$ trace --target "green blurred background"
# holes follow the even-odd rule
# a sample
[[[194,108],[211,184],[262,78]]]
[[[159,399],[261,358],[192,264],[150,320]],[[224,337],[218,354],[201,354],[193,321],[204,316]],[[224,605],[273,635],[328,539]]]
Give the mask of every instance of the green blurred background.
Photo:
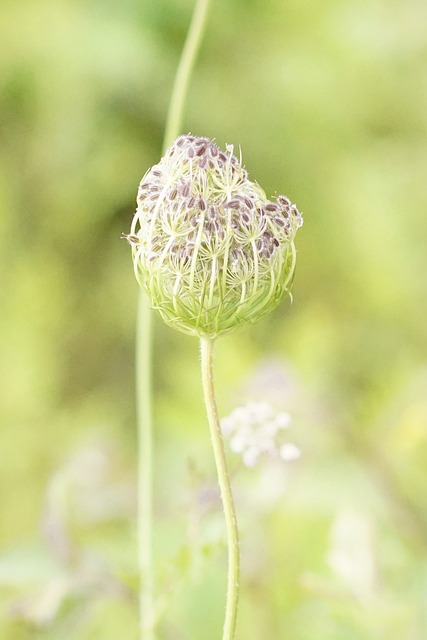
[[[242,597],[237,638],[248,640],[424,640],[427,636],[427,179],[427,5],[424,0],[213,0],[206,35],[190,88],[184,130],[241,146],[247,170],[271,194],[285,192],[304,212],[305,223],[297,238],[298,260],[293,299],[255,327],[218,341],[216,374],[221,415],[248,401],[265,401],[292,414],[290,437],[303,452],[299,461],[279,467],[267,460],[251,471],[230,455],[242,540]],[[130,251],[119,235],[129,229],[138,183],[147,168],[159,160],[170,91],[193,5],[189,0],[17,0],[2,5],[0,25],[0,486],[0,637],[4,640],[137,639],[136,498],[134,329],[138,289],[132,271]],[[222,626],[225,580],[224,533],[199,379],[197,341],[172,331],[156,320],[154,354],[156,447],[156,575],[161,607],[160,640],[218,640]]]

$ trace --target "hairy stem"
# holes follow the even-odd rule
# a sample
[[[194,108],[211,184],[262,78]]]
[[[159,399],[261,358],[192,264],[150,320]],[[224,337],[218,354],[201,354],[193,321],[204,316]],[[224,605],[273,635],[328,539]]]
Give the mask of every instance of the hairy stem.
[[[240,565],[238,529],[233,497],[220,424],[215,396],[213,374],[213,340],[206,338],[201,338],[201,367],[204,397],[209,424],[221,496],[226,524],[228,552],[228,571],[226,609],[223,633],[223,640],[234,640],[236,621],[239,593]]]
[[[151,378],[152,318],[146,293],[141,290],[139,297],[136,335],[136,391],[138,443],[138,555],[140,575],[140,628],[141,640],[155,640],[155,617],[154,598],[152,514],[153,493],[152,484],[153,452]],[[163,149],[165,150],[179,134],[183,117],[183,111],[191,74],[196,58],[205,26],[208,7],[210,0],[197,0],[192,19],[178,68],[168,112],[164,138]]]

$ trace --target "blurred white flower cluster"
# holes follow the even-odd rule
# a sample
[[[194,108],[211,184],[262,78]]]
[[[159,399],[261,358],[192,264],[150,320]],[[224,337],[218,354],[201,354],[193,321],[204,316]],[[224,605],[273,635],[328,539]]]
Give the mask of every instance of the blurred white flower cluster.
[[[286,441],[286,432],[291,422],[291,416],[285,412],[276,412],[269,403],[261,402],[257,403],[253,402],[241,407],[234,409],[230,415],[221,420],[221,426],[224,437],[228,438],[230,442],[230,447],[233,452],[242,456],[242,460],[247,467],[254,467],[262,456],[267,456],[285,461],[293,461],[300,457],[300,451],[296,445]]]

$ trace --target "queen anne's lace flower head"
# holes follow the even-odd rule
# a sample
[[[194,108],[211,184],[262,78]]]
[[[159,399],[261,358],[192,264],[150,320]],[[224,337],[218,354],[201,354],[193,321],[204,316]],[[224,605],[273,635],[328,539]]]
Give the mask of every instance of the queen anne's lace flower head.
[[[266,456],[288,462],[300,458],[300,450],[295,444],[287,441],[286,433],[291,423],[291,416],[285,412],[276,412],[269,403],[260,402],[252,403],[234,409],[231,414],[221,420],[221,427],[223,435],[229,440],[231,450],[242,457],[244,464],[249,467],[255,466],[261,457]]]
[[[167,323],[189,334],[212,338],[259,319],[275,308],[290,291],[295,267],[294,237],[302,222],[302,216],[286,196],[278,196],[271,202],[257,183],[251,180],[229,144],[224,152],[210,139],[189,134],[178,137],[158,164],[148,170],[140,184],[137,199],[138,205],[127,240],[132,244],[135,275],[148,294],[152,308],[156,309]]]

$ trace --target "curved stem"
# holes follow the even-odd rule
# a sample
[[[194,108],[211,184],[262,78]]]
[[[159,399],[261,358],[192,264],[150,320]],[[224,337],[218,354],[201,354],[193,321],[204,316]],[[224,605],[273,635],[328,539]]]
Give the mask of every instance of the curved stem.
[[[153,553],[152,516],[153,490],[152,486],[153,450],[152,422],[151,375],[152,321],[146,293],[141,289],[139,297],[136,334],[136,393],[137,415],[138,447],[138,553],[140,576],[140,624],[141,640],[154,640],[156,619],[154,607],[153,584]],[[163,149],[165,150],[178,135],[181,127],[186,93],[203,33],[210,0],[197,0],[176,76],[168,112],[164,138]]]
[[[238,529],[233,497],[220,424],[215,396],[213,374],[213,340],[206,338],[201,338],[201,366],[204,397],[209,424],[223,507],[226,522],[228,553],[228,573],[227,588],[226,611],[223,632],[223,640],[234,640],[239,593],[240,569],[240,563]]]
[[[200,45],[206,21],[210,0],[197,0],[177,71],[174,84],[169,108],[167,118],[164,139],[164,151],[167,149],[180,132],[185,100],[188,90],[189,82]]]

